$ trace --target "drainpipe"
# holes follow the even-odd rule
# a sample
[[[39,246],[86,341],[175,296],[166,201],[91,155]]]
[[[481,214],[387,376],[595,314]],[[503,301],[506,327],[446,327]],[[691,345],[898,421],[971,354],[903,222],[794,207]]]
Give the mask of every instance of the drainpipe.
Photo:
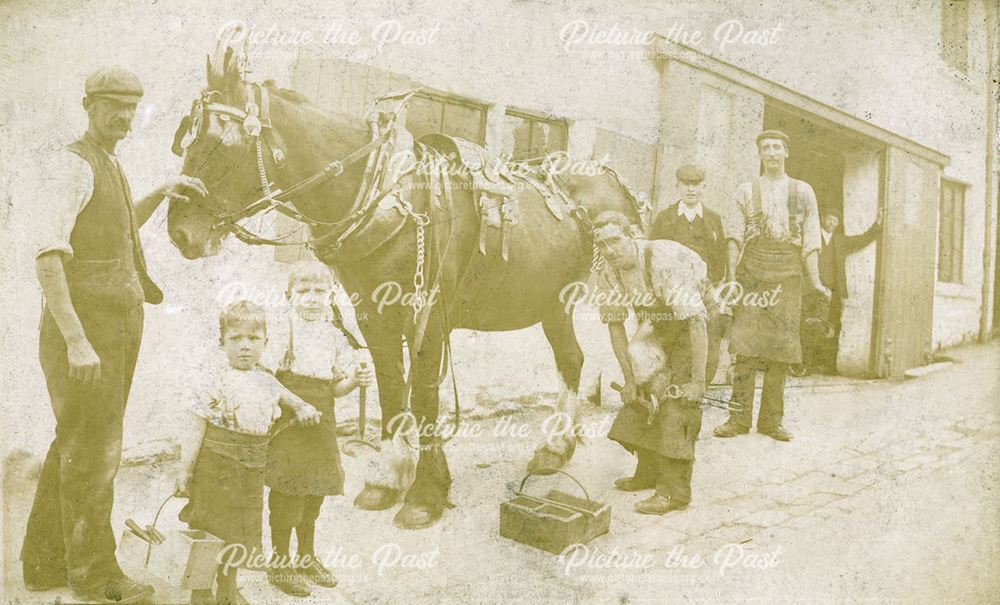
[[[996,277],[996,236],[997,218],[995,214],[995,197],[997,193],[997,148],[1000,143],[997,138],[998,102],[1000,102],[1000,88],[997,83],[1000,76],[997,61],[1000,57],[997,28],[998,22],[997,7],[994,2],[988,0],[984,2],[986,8],[988,77],[987,82],[986,119],[985,198],[984,212],[985,226],[983,256],[982,307],[981,311],[979,337],[980,341],[988,341],[992,335],[994,286]]]

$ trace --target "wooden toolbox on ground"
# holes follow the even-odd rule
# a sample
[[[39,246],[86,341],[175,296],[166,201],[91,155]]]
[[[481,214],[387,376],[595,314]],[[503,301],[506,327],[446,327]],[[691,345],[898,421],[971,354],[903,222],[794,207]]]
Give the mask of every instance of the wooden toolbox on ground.
[[[162,503],[157,511],[152,524],[143,528],[131,519],[126,519],[126,528],[117,549],[118,558],[126,573],[149,574],[164,582],[168,586],[185,590],[210,589],[220,562],[219,556],[225,544],[221,539],[206,531],[183,529],[170,529],[162,532],[156,529],[156,524],[164,507],[175,495],[171,494]]]
[[[214,577],[219,564],[218,556],[223,546],[222,540],[207,532],[196,530],[168,530],[163,533],[165,540],[161,543],[149,543],[127,530],[123,533],[118,549],[119,558],[124,566],[137,570],[141,569],[148,572],[171,587],[187,590],[211,588]]]
[[[591,499],[582,484],[569,474],[555,469],[540,469],[541,472],[554,471],[569,477],[583,491],[584,499],[553,489],[542,498],[524,493],[525,482],[538,470],[525,476],[513,498],[500,504],[500,535],[518,542],[559,555],[568,547],[575,544],[584,544],[609,531],[611,514],[610,506]]]

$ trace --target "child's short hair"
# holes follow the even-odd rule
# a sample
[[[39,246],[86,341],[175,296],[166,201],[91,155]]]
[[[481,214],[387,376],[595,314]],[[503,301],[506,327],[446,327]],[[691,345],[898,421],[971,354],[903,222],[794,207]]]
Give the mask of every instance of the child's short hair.
[[[220,337],[223,337],[227,328],[235,324],[247,324],[254,328],[261,328],[266,334],[266,314],[262,307],[246,300],[242,300],[231,304],[224,308],[220,314],[219,321]]]
[[[293,285],[302,281],[323,281],[329,283],[331,287],[336,283],[336,279],[331,269],[325,264],[317,260],[307,260],[294,263],[289,269],[287,287],[289,293]]]

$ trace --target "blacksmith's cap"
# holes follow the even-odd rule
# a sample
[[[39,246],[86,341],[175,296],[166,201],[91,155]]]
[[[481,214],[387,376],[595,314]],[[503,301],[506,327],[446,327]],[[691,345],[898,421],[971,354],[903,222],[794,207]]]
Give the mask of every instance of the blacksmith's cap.
[[[112,66],[99,69],[91,74],[87,79],[85,85],[86,96],[97,96],[110,98],[125,103],[138,103],[144,92],[140,81],[136,75],[118,66]]]
[[[699,166],[692,164],[683,164],[676,171],[676,178],[680,181],[694,183],[699,183],[705,179],[705,171]]]
[[[786,151],[789,147],[789,138],[787,134],[781,130],[771,129],[761,132],[756,138],[756,145],[759,147],[762,140],[767,139],[778,139],[783,141]]]

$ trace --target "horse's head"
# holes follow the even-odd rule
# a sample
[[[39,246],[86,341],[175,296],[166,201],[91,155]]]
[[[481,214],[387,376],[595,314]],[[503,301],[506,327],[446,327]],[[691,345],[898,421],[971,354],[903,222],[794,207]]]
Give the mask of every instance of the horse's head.
[[[269,82],[259,85],[246,82],[246,50],[239,26],[223,32],[207,66],[207,85],[175,132],[173,152],[184,157],[183,173],[203,180],[209,196],[189,202],[171,202],[168,217],[169,237],[187,259],[216,254],[225,235],[233,233],[248,243],[267,243],[261,238],[239,227],[236,221],[272,207],[264,182],[287,191],[307,182],[289,201],[304,214],[322,222],[342,217],[359,191],[366,168],[365,156],[356,154],[374,142],[367,124],[350,115],[324,112],[293,91],[278,88]],[[339,167],[342,173],[330,171],[338,159],[354,158]],[[333,174],[336,178],[311,178]]]
[[[193,103],[191,113],[183,118],[175,134],[173,152],[184,157],[183,174],[201,179],[208,190],[208,197],[188,202],[171,201],[168,214],[168,230],[171,240],[187,259],[215,255],[230,226],[226,219],[242,210],[262,195],[261,179],[257,164],[257,137],[260,132],[260,122],[248,117],[246,112],[248,96],[243,77],[246,54],[242,45],[232,43],[234,37],[242,32],[237,26],[223,33],[214,52],[207,60],[207,85],[200,98]]]

